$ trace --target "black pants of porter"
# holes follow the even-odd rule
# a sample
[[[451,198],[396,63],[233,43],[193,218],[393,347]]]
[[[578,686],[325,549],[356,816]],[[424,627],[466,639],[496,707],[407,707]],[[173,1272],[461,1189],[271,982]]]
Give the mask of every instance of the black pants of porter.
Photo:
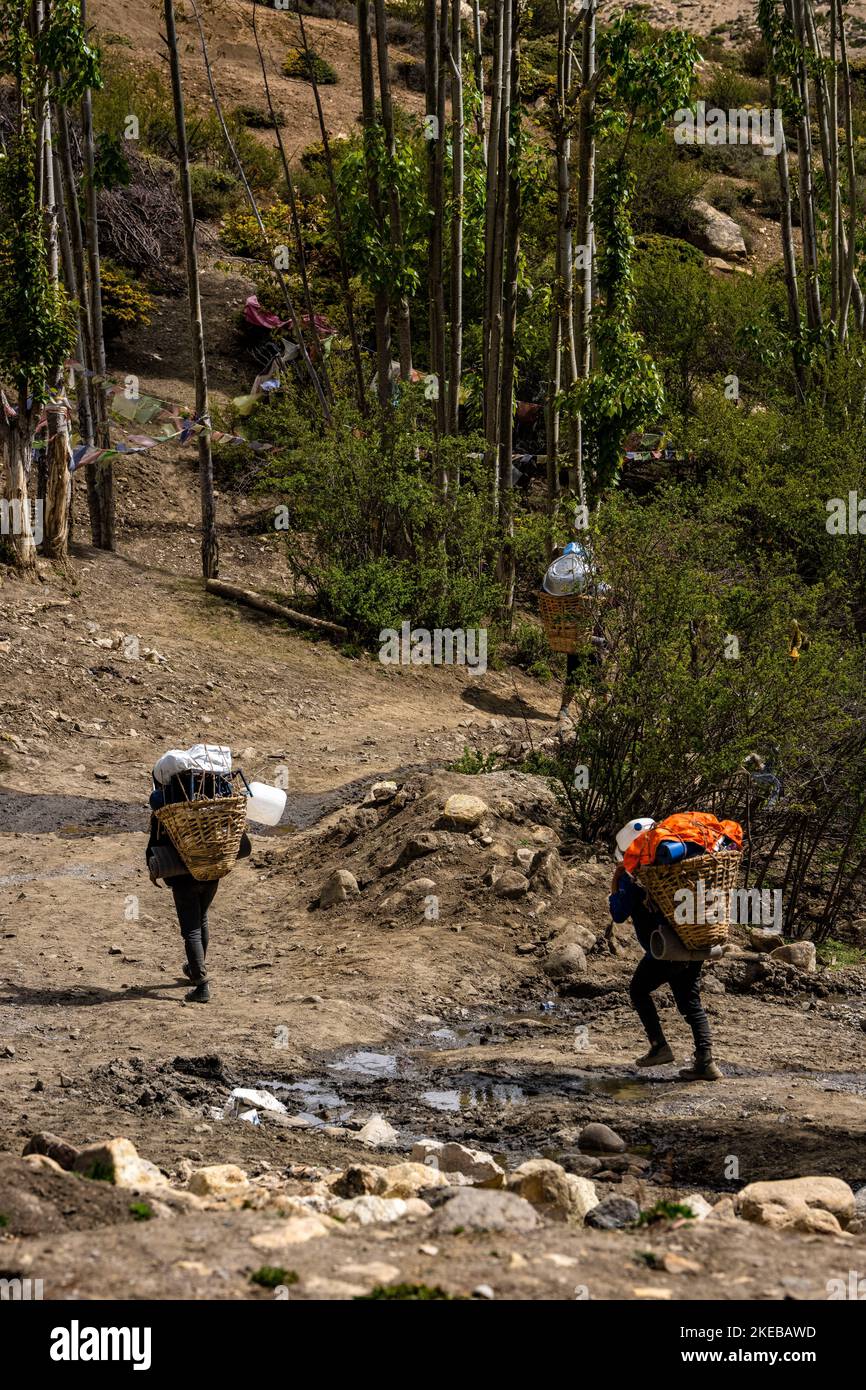
[[[696,1051],[710,1051],[711,1037],[709,1023],[700,996],[700,977],[702,966],[700,962],[681,963],[657,960],[647,953],[638,965],[630,985],[630,998],[652,1045],[664,1041],[664,1033],[652,995],[664,982],[670,985],[678,1011],[688,1023],[692,1031]]]
[[[191,875],[182,875],[169,880],[193,982],[200,982],[207,977],[205,962],[209,939],[208,922],[208,911],[218,888],[219,880],[199,881]]]

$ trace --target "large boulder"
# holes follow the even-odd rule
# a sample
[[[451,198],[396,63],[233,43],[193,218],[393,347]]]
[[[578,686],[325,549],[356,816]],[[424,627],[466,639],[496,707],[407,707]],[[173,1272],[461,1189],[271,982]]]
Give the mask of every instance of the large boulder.
[[[501,1184],[505,1171],[490,1154],[463,1145],[457,1142],[445,1142],[429,1139],[423,1139],[414,1145],[411,1154],[411,1162],[448,1174],[458,1174],[472,1183]]]
[[[590,1122],[582,1128],[578,1137],[578,1146],[583,1153],[601,1154],[620,1153],[626,1151],[626,1143],[619,1135],[608,1126],[599,1122]]]
[[[350,871],[343,869],[337,869],[330,875],[321,888],[318,901],[320,908],[326,908],[343,903],[349,899],[359,896],[360,891],[356,878]]]
[[[441,1234],[463,1232],[512,1232],[519,1233],[531,1231],[539,1224],[539,1218],[532,1205],[516,1193],[468,1187],[453,1189],[443,1189],[431,1222],[434,1233]]]
[[[824,1176],[808,1176],[790,1179],[752,1183],[741,1190],[736,1199],[737,1211],[746,1219],[779,1229],[790,1228],[835,1233],[855,1216],[855,1198],[852,1189],[841,1179]]]
[[[55,1135],[50,1132],[45,1131],[32,1135],[23,1151],[23,1155],[45,1155],[57,1163],[63,1170],[72,1170],[75,1161],[80,1151],[77,1147],[61,1137]]]
[[[551,942],[551,950],[560,948],[566,945],[575,944],[581,947],[585,951],[591,950],[595,945],[598,934],[590,928],[584,924],[570,921],[567,917],[556,917],[548,923],[556,935]]]
[[[509,899],[521,897],[527,893],[530,886],[529,881],[525,875],[516,869],[506,869],[496,876],[493,886],[496,896]]]
[[[389,1122],[380,1115],[373,1115],[357,1133],[356,1138],[368,1147],[380,1147],[393,1145],[398,1137],[397,1132]]]
[[[790,964],[808,973],[814,973],[817,969],[817,962],[816,947],[812,941],[799,941],[778,946],[770,952],[770,959]]]
[[[231,1196],[248,1186],[248,1177],[244,1170],[232,1163],[206,1166],[193,1172],[190,1176],[188,1185],[191,1192],[203,1197],[213,1196],[218,1197]]]
[[[619,1197],[609,1197],[600,1202],[587,1213],[585,1224],[595,1229],[610,1230],[618,1229],[632,1224],[638,1220],[640,1213],[640,1208],[637,1202],[629,1198]]]
[[[444,826],[461,831],[468,831],[475,828],[489,812],[487,804],[477,796],[457,793],[448,797],[443,808],[441,822]]]
[[[730,216],[714,208],[703,199],[697,198],[693,201],[692,238],[698,246],[711,254],[725,258],[745,258],[747,251],[740,227]]]
[[[410,1199],[417,1196],[426,1189],[448,1185],[448,1176],[440,1170],[419,1162],[404,1162],[382,1169],[384,1184],[383,1196],[390,1198]]]
[[[373,1195],[365,1195],[352,1198],[334,1200],[329,1209],[329,1215],[338,1220],[354,1222],[363,1225],[380,1224],[389,1224],[406,1217],[428,1216],[431,1210],[428,1204],[416,1198],[405,1200],[401,1198],[389,1198]]]
[[[134,1189],[166,1187],[168,1183],[166,1178],[155,1165],[140,1157],[130,1140],[123,1138],[116,1138],[87,1146],[76,1153],[71,1170],[87,1177],[107,1181],[119,1187]]]
[[[525,1161],[506,1178],[506,1190],[517,1193],[553,1220],[582,1224],[587,1214],[599,1202],[594,1185],[589,1179],[569,1173],[559,1164],[543,1158]]]
[[[587,965],[585,953],[581,946],[575,943],[560,944],[555,940],[543,962],[543,969],[548,978],[557,982],[567,982],[586,973]]]
[[[537,892],[545,892],[557,897],[562,894],[565,883],[565,872],[558,851],[552,847],[539,849],[534,855],[530,867],[530,877],[533,890]]]
[[[371,1165],[355,1164],[344,1171],[328,1178],[327,1183],[332,1193],[341,1198],[352,1198],[364,1195],[384,1195],[386,1187],[385,1169]]]

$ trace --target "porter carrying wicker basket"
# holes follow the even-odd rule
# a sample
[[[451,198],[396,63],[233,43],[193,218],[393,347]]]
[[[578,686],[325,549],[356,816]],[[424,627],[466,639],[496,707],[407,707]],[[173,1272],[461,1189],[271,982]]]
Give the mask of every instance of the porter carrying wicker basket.
[[[704,854],[684,859],[670,865],[644,865],[636,872],[639,880],[656,906],[687,948],[697,950],[723,944],[728,940],[731,911],[731,895],[738,885],[741,850]],[[688,914],[676,911],[675,895],[683,888],[693,893],[696,911]],[[677,917],[688,915],[700,918],[705,914],[712,920],[679,921]]]
[[[219,879],[229,873],[236,861],[246,823],[246,797],[241,794],[211,798],[201,798],[173,803],[160,808],[156,813],[160,826],[165,829],[192,876],[199,881]]]
[[[542,591],[538,595],[540,615],[551,650],[556,653],[573,654],[589,644],[593,622],[592,596],[584,594],[552,595]]]

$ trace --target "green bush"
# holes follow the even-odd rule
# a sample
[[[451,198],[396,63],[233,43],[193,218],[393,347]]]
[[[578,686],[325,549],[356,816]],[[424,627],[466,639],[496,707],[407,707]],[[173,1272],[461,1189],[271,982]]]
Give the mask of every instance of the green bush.
[[[694,198],[700,193],[705,177],[697,161],[684,154],[669,135],[665,135],[657,139],[633,138],[630,146],[629,165],[635,177],[635,190],[632,204],[633,224],[636,233],[660,232],[679,237],[686,230]]]
[[[283,72],[286,77],[299,79],[311,82],[315,78],[317,85],[333,85],[339,80],[334,67],[320,54],[313,47],[307,49],[290,48],[286,53],[283,64]]]
[[[154,307],[154,301],[137,279],[124,269],[104,259],[101,268],[103,327],[105,338],[110,340],[126,329],[148,326],[151,322],[150,313]]]
[[[500,595],[492,576],[495,528],[490,511],[486,479],[472,437],[442,446],[445,464],[452,472],[459,456],[462,487],[444,504],[439,495],[430,418],[420,388],[404,394],[387,428],[360,416],[349,403],[338,404],[334,429],[323,435],[317,420],[297,402],[284,399],[259,410],[256,419],[256,437],[274,439],[282,448],[264,464],[259,487],[283,495],[288,511],[287,558],[300,583],[330,615],[370,645],[378,645],[382,628],[400,629],[403,620],[427,629],[483,626]]]
[[[222,216],[239,201],[243,190],[239,180],[228,172],[202,164],[194,164],[189,167],[195,216],[205,220],[217,219]]]

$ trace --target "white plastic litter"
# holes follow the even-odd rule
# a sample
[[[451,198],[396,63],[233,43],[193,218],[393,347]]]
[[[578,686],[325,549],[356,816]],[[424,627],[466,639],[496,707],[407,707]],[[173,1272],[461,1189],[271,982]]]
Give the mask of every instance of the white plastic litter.
[[[237,1118],[241,1121],[247,1122],[255,1126],[261,1126],[261,1119],[255,1108],[238,1114]]]
[[[247,1106],[254,1106],[261,1110],[285,1113],[287,1109],[285,1105],[269,1092],[262,1090],[243,1088],[236,1088],[230,1093],[233,1099],[245,1102]]]
[[[197,744],[186,750],[173,749],[166,752],[156,763],[153,770],[154,780],[160,785],[166,785],[176,773],[190,770],[207,771],[219,774],[231,773],[232,767],[231,748],[219,745]]]

